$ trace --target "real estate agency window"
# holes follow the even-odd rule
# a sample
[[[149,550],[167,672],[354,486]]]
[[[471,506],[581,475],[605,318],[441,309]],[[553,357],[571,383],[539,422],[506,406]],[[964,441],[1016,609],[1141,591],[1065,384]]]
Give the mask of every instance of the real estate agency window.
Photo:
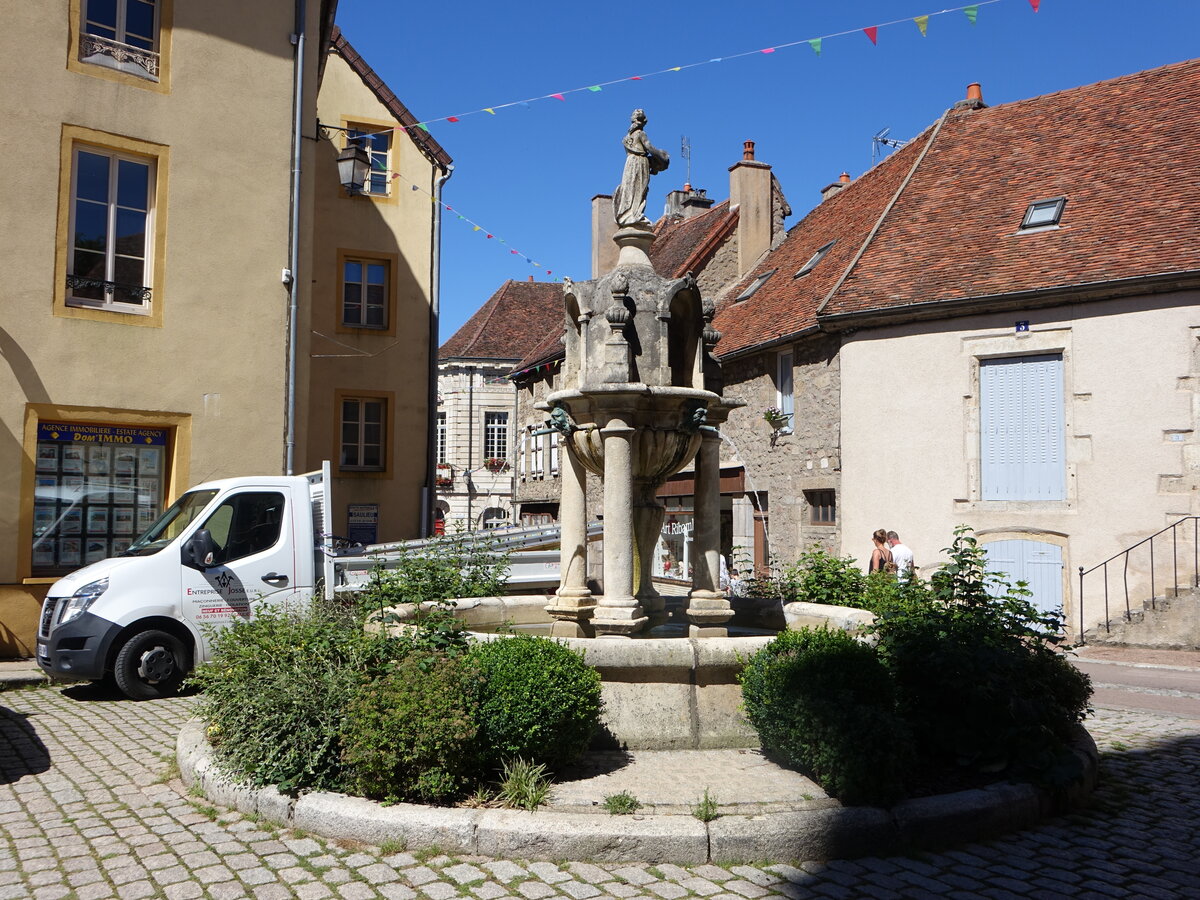
[[[384,329],[388,324],[388,299],[390,295],[390,264],[385,260],[346,257],[342,263],[342,323],[347,326]]]
[[[155,0],[81,0],[81,27],[78,53],[80,61],[121,71],[154,81],[159,79],[160,4]]]
[[[37,426],[31,571],[33,577],[60,576],[87,564],[123,553],[137,536],[149,528],[163,511],[169,429],[134,426],[42,421]]]
[[[1057,353],[1039,355],[979,360],[980,401],[980,495],[983,500],[1041,501],[1066,499],[1064,392],[1063,388],[1063,356]]]
[[[508,436],[509,424],[507,411],[486,411],[484,415],[484,438],[483,445],[485,462],[489,460],[505,460],[508,456]]]
[[[155,160],[84,145],[74,147],[72,155],[70,247],[66,277],[66,305],[149,315],[152,298],[151,274]]]
[[[346,138],[348,143],[360,142],[368,154],[370,165],[369,172],[361,193],[379,196],[387,196],[389,192],[390,174],[391,129],[383,130],[377,127],[359,125],[347,127]]]
[[[809,509],[808,522],[812,525],[836,525],[836,494],[833,489],[826,490],[804,490],[804,496]]]
[[[339,465],[342,470],[381,471],[385,468],[385,446],[386,400],[375,398],[344,398],[341,402],[341,441]]]

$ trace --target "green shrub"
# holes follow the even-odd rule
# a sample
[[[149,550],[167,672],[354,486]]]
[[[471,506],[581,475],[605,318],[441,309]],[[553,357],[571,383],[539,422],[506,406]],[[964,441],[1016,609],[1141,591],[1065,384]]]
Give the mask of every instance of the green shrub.
[[[477,667],[463,658],[435,656],[425,658],[415,652],[394,664],[389,671],[368,682],[352,701],[342,740],[350,790],[362,796],[387,801],[408,800],[442,804],[465,795],[478,779],[481,769],[477,723],[479,696],[482,683]]]
[[[827,792],[849,804],[889,804],[903,795],[903,775],[911,760],[911,738],[896,714],[891,679],[872,649],[840,631],[802,629],[784,632],[752,657],[741,675],[744,707],[767,752],[810,774]]]
[[[581,655],[554,641],[523,634],[475,644],[467,657],[479,667],[484,683],[480,712],[481,736],[489,758],[496,762],[517,757],[555,769],[573,761],[584,751],[598,723],[601,706],[599,673],[584,663]]]
[[[507,808],[520,809],[534,811],[550,799],[552,792],[552,778],[548,775],[545,765],[531,763],[518,757],[504,762],[497,788],[496,796],[500,803]]]
[[[799,561],[783,570],[781,581],[790,586],[791,599],[813,603],[861,608],[861,601],[866,582],[865,577],[852,557],[835,557],[815,545],[801,555]]]
[[[398,651],[395,643],[381,636],[365,634],[354,614],[316,600],[310,605],[289,609],[263,609],[252,620],[236,621],[224,630],[210,632],[212,663],[196,668],[190,681],[203,689],[198,708],[219,759],[235,774],[257,785],[278,785],[281,790],[340,789],[344,781],[339,738],[350,702],[363,680],[383,668]]]
[[[875,623],[878,649],[895,682],[898,705],[916,739],[919,757],[932,765],[958,764],[976,769],[1003,770],[1051,782],[1060,778],[1062,762],[1073,759],[1065,747],[1073,728],[1086,715],[1091,689],[1089,679],[1054,652],[1062,624],[1061,616],[1038,613],[1022,584],[1014,587],[986,569],[986,554],[966,528],[959,528],[949,553],[951,562],[933,576],[929,597],[898,607]]]

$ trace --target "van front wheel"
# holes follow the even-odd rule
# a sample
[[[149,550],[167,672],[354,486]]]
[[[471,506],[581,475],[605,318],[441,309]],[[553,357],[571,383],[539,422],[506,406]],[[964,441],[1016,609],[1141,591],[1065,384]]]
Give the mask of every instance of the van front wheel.
[[[123,645],[116,656],[113,674],[118,687],[131,700],[146,700],[172,696],[177,692],[190,666],[186,649],[180,640],[166,631],[148,630],[133,635]]]

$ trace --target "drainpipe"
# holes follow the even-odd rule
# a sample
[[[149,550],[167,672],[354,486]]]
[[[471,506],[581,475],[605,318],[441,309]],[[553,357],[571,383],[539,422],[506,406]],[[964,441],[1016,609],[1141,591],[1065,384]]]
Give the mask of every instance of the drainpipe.
[[[421,494],[421,520],[419,532],[421,537],[430,537],[433,532],[433,508],[436,486],[436,447],[440,297],[440,274],[442,195],[444,184],[453,175],[454,167],[451,163],[434,182],[434,197],[433,240],[431,260],[430,294],[429,371],[427,446],[427,480]]]
[[[466,530],[473,530],[473,493],[474,489],[473,480],[471,476],[473,463],[474,412],[473,405],[474,381],[474,370],[468,367],[468,449],[464,477],[466,492]]]
[[[306,0],[296,0],[296,29],[291,39],[294,45],[294,82],[293,95],[294,105],[292,171],[290,198],[290,227],[287,281],[289,298],[289,308],[287,346],[287,382],[285,420],[286,426],[285,451],[285,475],[294,475],[298,324],[298,279],[300,231],[301,154],[302,144],[304,61],[306,41]]]

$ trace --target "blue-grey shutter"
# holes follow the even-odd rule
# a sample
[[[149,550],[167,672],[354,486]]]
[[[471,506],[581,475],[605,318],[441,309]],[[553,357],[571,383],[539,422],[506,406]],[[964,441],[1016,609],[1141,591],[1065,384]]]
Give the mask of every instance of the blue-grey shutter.
[[[1025,581],[1032,594],[1031,601],[1040,612],[1050,612],[1059,609],[1063,604],[1062,561],[1062,548],[1055,544],[1031,540],[1004,540],[984,544],[988,571],[1001,573],[1008,582],[1014,585],[1019,581]],[[997,596],[1001,592],[993,584],[988,591]]]
[[[1062,355],[1054,354],[980,361],[981,421],[981,494],[983,500],[1060,500],[1065,498],[1065,425],[1063,403]]]

